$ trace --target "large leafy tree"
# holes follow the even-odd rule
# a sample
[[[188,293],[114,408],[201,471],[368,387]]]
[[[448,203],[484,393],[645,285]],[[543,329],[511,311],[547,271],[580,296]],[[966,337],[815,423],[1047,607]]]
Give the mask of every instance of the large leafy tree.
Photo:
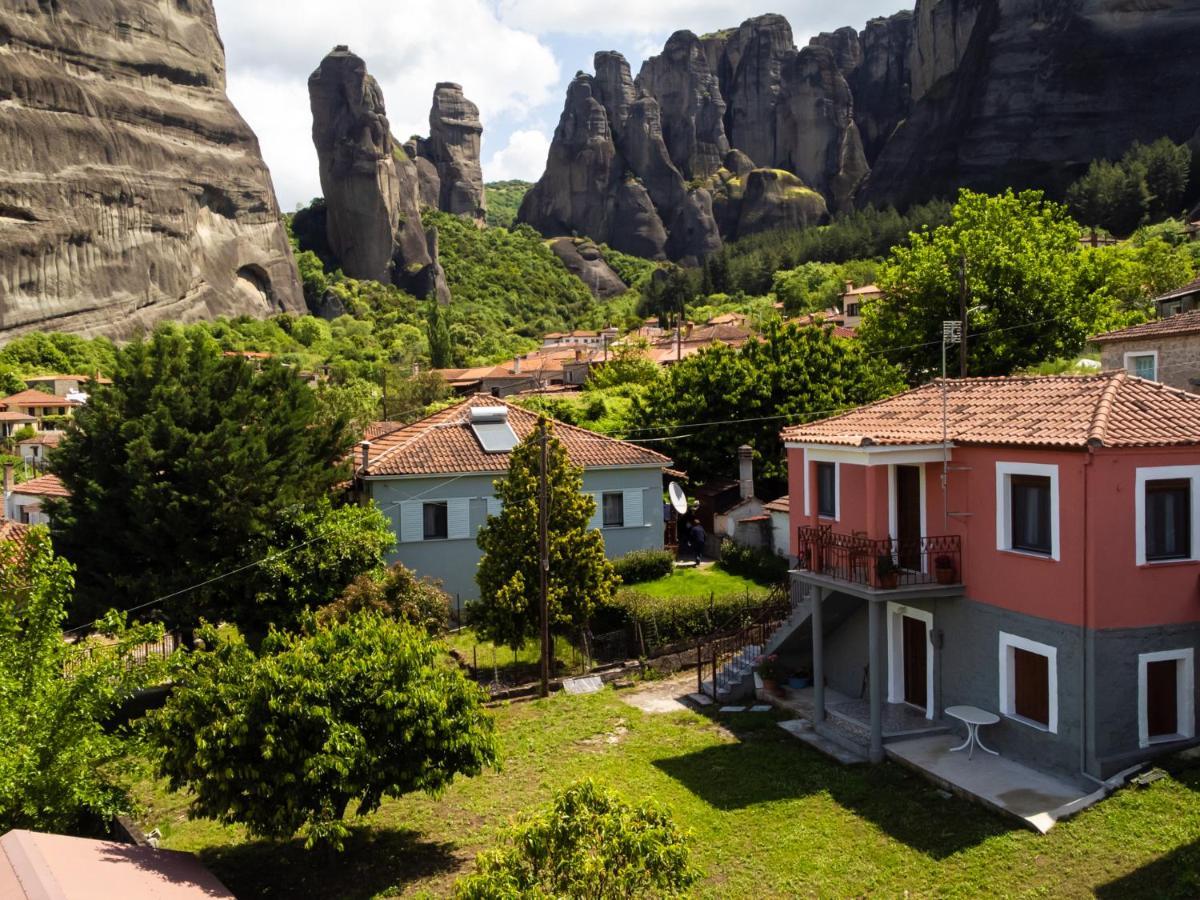
[[[476,575],[482,598],[472,607],[473,621],[480,636],[516,649],[540,632],[540,603],[538,559],[538,499],[540,460],[539,430],[535,430],[511,452],[509,472],[495,482],[496,495],[502,502],[501,514],[489,518],[476,537],[483,554]],[[582,493],[582,469],[572,464],[563,445],[553,435],[552,426],[543,420],[547,435],[548,527],[548,603],[551,627],[579,629],[586,624],[594,607],[612,599],[619,580],[605,554],[602,533],[589,527],[596,501]]]
[[[70,498],[48,505],[55,545],[78,569],[75,620],[85,622],[110,605],[124,610],[170,597],[149,611],[171,624],[189,628],[202,616],[263,628],[266,621],[290,621],[296,610],[260,609],[264,591],[278,599],[281,578],[297,603],[330,600],[361,568],[380,562],[380,522],[362,514],[356,521],[371,532],[354,565],[330,566],[328,555],[345,551],[328,540],[318,546],[332,512],[326,497],[347,472],[340,462],[354,438],[344,418],[322,409],[314,392],[290,370],[270,359],[258,366],[238,356],[223,356],[204,329],[167,326],[119,351],[110,387],[97,387],[54,456],[51,466],[71,492]],[[255,564],[306,540],[306,571],[293,559],[290,573]],[[349,515],[328,523],[331,536],[350,538]]]
[[[870,351],[900,363],[912,383],[940,373],[942,321],[959,319],[964,276],[969,314],[969,375],[1006,375],[1021,367],[1078,352],[1104,313],[1095,296],[1077,290],[1076,278],[1080,260],[1079,227],[1061,205],[1047,201],[1040,192],[1030,191],[992,196],[961,190],[949,224],[912,236],[911,245],[894,248],[878,279],[885,298],[866,306],[859,337]],[[951,356],[951,374],[959,374]]]
[[[358,816],[375,811],[384,799],[416,791],[437,794],[458,775],[474,776],[496,761],[494,723],[481,705],[485,694],[444,658],[443,648],[417,626],[363,611],[321,627],[308,618],[301,633],[271,632],[257,655],[234,628],[203,627],[199,633],[208,648],[175,660],[171,670],[176,686],[165,708],[151,715],[147,734],[161,748],[160,769],[176,790],[186,788],[195,795],[189,812],[228,823],[243,823],[253,835],[283,839],[299,832],[309,846],[319,843],[340,847],[348,832],[344,817],[352,801]]]
[[[785,425],[809,421],[888,396],[904,387],[899,371],[882,357],[868,355],[858,341],[835,336],[831,327],[769,324],[760,340],[750,341],[739,350],[720,344],[677,363],[634,404],[634,422],[640,436],[668,438],[671,457],[697,481],[736,476],[738,446],[748,443],[755,451],[756,477],[769,488],[783,488],[787,478],[780,433]]]
[[[114,814],[130,808],[125,788],[115,779],[116,764],[129,750],[131,739],[128,730],[105,725],[133,694],[162,675],[161,661],[151,654],[140,664],[133,660],[134,649],[161,636],[161,626],[126,628],[122,617],[111,613],[96,625],[106,635],[103,642],[63,640],[62,630],[72,587],[71,564],[54,554],[45,528],[34,528],[25,542],[0,542],[0,832],[16,828],[69,832],[93,832]]]
[[[476,872],[455,884],[455,896],[461,900],[574,897],[601,900],[683,896],[700,875],[690,864],[689,836],[676,825],[666,809],[650,801],[634,807],[588,780],[575,784],[556,794],[550,807],[517,823],[506,832],[504,847],[478,855]]]

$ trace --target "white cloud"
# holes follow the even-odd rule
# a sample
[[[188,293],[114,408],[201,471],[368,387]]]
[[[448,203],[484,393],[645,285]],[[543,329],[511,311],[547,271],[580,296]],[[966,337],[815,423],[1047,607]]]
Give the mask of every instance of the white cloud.
[[[530,110],[559,99],[560,73],[554,54],[536,35],[498,20],[489,0],[420,0],[403,4],[390,0],[343,0],[334,12],[327,0],[215,0],[221,32],[227,50],[229,95],[259,137],[284,210],[320,194],[307,93],[307,77],[335,44],[346,44],[366,61],[368,70],[382,85],[393,133],[402,140],[414,133],[428,133],[428,115],[435,84],[442,80],[462,83],[465,95],[479,106],[486,135],[494,124],[514,125],[527,120]]]
[[[550,143],[548,137],[539,130],[517,130],[510,135],[507,145],[495,153],[483,165],[485,180],[494,181],[517,179],[536,181],[544,170]]]

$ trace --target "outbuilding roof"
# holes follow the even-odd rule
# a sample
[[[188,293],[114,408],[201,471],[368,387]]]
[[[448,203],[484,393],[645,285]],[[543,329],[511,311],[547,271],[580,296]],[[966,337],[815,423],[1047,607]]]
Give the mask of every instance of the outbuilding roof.
[[[500,473],[508,470],[510,452],[485,452],[469,421],[471,407],[504,407],[507,411],[507,421],[518,440],[523,440],[535,430],[539,416],[519,406],[485,394],[475,394],[454,405],[372,441],[368,451],[368,463],[365,475],[369,477],[482,473]],[[651,466],[668,466],[671,459],[645,447],[552,420],[555,436],[560,440],[574,464],[585,468]]]
[[[1178,446],[1200,444],[1200,397],[1119,371],[1093,375],[954,379],[946,381],[946,436],[951,443],[1065,448]],[[943,440],[943,383],[939,380],[898,395],[819,421],[787,427],[783,432],[784,441],[854,447],[938,444]]]
[[[71,493],[56,475],[44,475],[15,485],[12,489],[13,493],[32,496],[69,497]]]
[[[1192,310],[1094,336],[1090,340],[1097,343],[1156,338],[1200,333],[1200,310]]]
[[[9,408],[16,406],[76,406],[80,405],[78,401],[72,400],[43,392],[35,389],[29,389],[0,399],[0,407]]]

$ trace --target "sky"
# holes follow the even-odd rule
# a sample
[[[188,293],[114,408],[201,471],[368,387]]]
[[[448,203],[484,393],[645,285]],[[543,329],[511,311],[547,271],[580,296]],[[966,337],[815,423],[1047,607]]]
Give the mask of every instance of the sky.
[[[774,11],[787,17],[800,47],[814,34],[849,24],[860,29],[869,18],[910,6],[901,0],[777,0],[773,6],[757,8],[731,0],[611,0],[598,4],[570,0],[290,0],[215,0],[219,28],[227,51],[227,93],[258,136],[282,209],[289,211],[321,194],[306,86],[308,76],[335,45],[346,44],[361,57],[382,87],[394,136],[401,140],[428,132],[428,115],[435,83],[449,80],[463,85],[465,95],[479,106],[483,127],[482,170],[486,181],[514,178],[536,181],[544,167],[549,141],[560,114],[567,84],[577,71],[590,71],[593,52],[616,49],[625,55],[635,76],[643,59],[656,54],[673,31],[686,28],[699,34],[733,26],[752,16]]]

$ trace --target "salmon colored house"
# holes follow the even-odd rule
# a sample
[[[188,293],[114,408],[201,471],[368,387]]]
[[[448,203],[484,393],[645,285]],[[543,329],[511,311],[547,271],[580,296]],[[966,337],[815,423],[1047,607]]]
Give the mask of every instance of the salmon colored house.
[[[817,724],[837,709],[827,696],[863,710],[871,759],[881,760],[888,723],[901,714],[945,725],[948,707],[970,705],[1000,717],[980,735],[1006,757],[1085,778],[1106,778],[1158,752],[1195,743],[1196,652],[1200,639],[1200,398],[1120,371],[1091,376],[967,379],[936,382],[838,416],[784,430],[789,472],[791,551],[801,562],[793,577],[793,595],[812,605],[807,617],[793,616],[792,633],[774,642],[786,663],[812,671]]]

